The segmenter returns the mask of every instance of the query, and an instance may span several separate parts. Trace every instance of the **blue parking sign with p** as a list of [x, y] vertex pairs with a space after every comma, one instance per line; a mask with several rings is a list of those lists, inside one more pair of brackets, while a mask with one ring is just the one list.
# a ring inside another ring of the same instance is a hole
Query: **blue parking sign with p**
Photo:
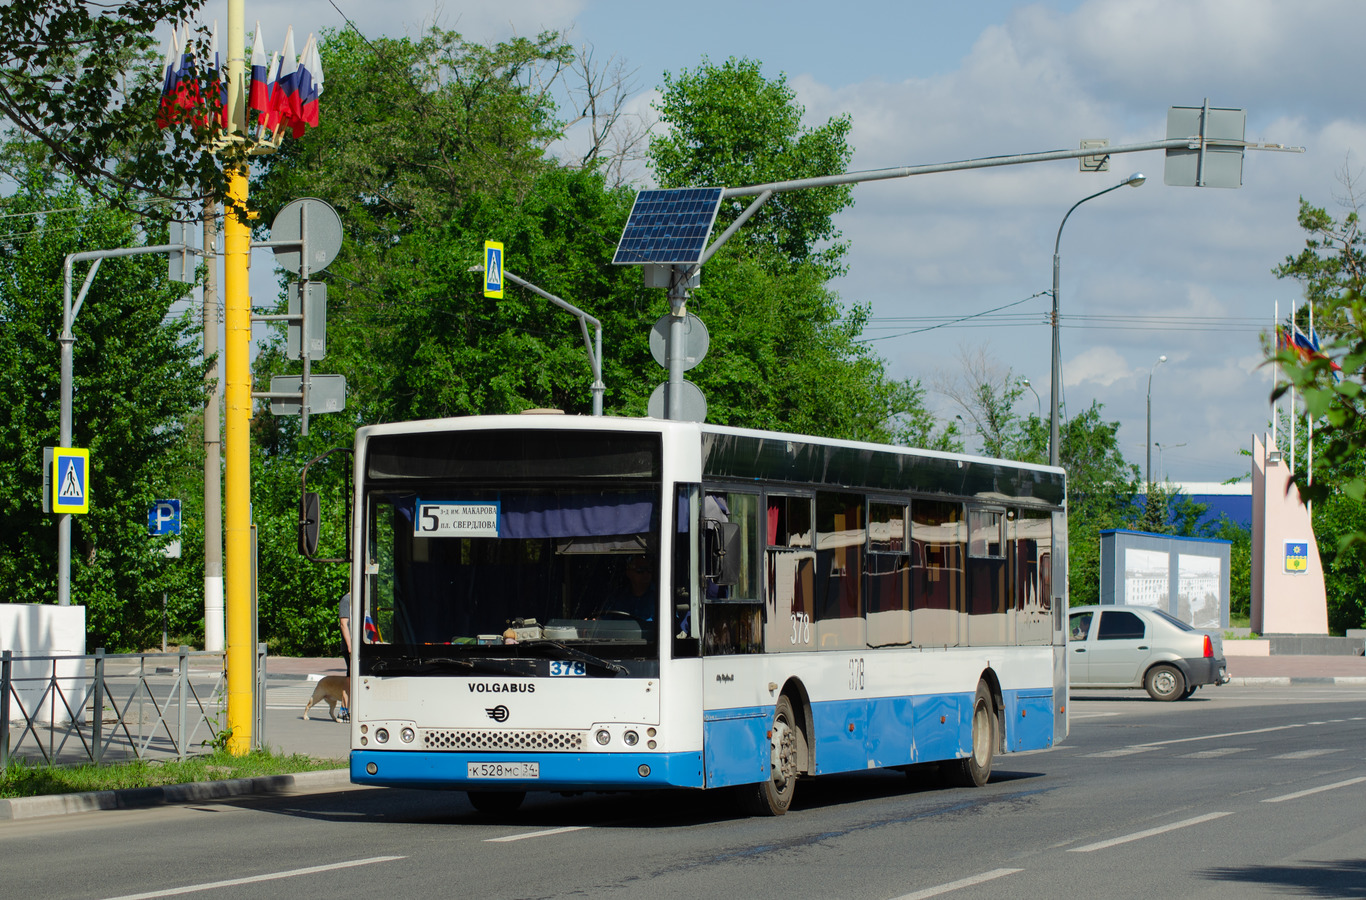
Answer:
[[148, 529], [150, 534], [154, 536], [171, 535], [179, 535], [181, 531], [181, 501], [177, 499], [159, 499], [154, 502], [148, 513]]
[[484, 297], [500, 299], [504, 296], [503, 286], [504, 280], [503, 261], [503, 243], [492, 241], [486, 241], [484, 247], [484, 274], [485, 278], [484, 291]]
[[86, 514], [89, 510], [89, 449], [55, 448], [53, 452], [53, 462], [51, 506], [53, 512]]

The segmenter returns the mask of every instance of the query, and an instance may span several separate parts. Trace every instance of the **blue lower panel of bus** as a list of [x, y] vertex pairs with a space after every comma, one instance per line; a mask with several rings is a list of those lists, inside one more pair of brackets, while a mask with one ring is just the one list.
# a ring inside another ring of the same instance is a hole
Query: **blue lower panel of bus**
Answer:
[[[517, 753], [511, 754], [353, 750], [350, 759], [350, 778], [356, 784], [431, 789], [549, 790], [553, 791], [643, 789], [671, 787], [703, 787], [702, 758], [701, 753]], [[537, 763], [539, 775], [535, 779], [469, 778], [470, 763]], [[373, 775], [367, 770], [372, 764], [376, 768]]]
[[1053, 695], [1051, 690], [1007, 692], [1004, 697], [1007, 738], [1007, 746], [1010, 751], [1045, 749], [1052, 746], [1054, 734]]
[[[971, 729], [972, 693], [883, 698], [865, 701], [837, 701], [815, 704], [812, 711], [815, 728], [815, 774], [820, 774], [963, 758], [971, 753]], [[1051, 748], [1053, 744], [1052, 690], [1004, 691], [1005, 748], [1010, 752]], [[708, 745], [708, 783], [710, 784], [712, 748]]]

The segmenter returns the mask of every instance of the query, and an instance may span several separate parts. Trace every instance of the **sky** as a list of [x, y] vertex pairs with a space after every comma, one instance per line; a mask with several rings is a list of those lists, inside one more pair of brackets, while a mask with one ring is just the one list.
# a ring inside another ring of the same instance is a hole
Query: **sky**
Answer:
[[[434, 23], [481, 42], [553, 29], [634, 73], [629, 109], [648, 125], [663, 74], [738, 55], [759, 61], [767, 77], [785, 75], [813, 128], [840, 114], [851, 116], [852, 171], [1074, 148], [1084, 139], [1106, 138], [1113, 147], [1165, 138], [1168, 107], [1210, 105], [1246, 110], [1246, 139], [1306, 148], [1304, 153], [1247, 151], [1238, 190], [1164, 185], [1162, 151], [1115, 155], [1107, 173], [1081, 172], [1075, 160], [926, 175], [860, 185], [836, 223], [849, 243], [848, 273], [833, 285], [845, 303], [870, 305], [869, 338], [893, 377], [920, 379], [941, 417], [960, 412], [936, 386], [963, 373], [962, 358], [976, 356], [1031, 382], [1016, 411], [1048, 413], [1051, 354], [1049, 312], [1054, 241], [1059, 239], [1062, 393], [1065, 412], [1079, 413], [1099, 400], [1105, 419], [1119, 422], [1122, 452], [1141, 467], [1150, 449], [1154, 479], [1204, 483], [1247, 476], [1251, 436], [1269, 430], [1271, 376], [1262, 366], [1261, 333], [1303, 297], [1299, 283], [1275, 279], [1271, 269], [1305, 245], [1295, 219], [1301, 197], [1341, 217], [1366, 157], [1366, 111], [1357, 99], [1366, 4], [1351, 0], [1064, 0], [1023, 3], [983, 0], [964, 5], [923, 2], [691, 2], [680, 6], [612, 0], [449, 0], [438, 5], [428, 0], [300, 0], [245, 5], [249, 32], [259, 18], [268, 47], [278, 47], [291, 23], [300, 47], [307, 32], [354, 27], [367, 36], [416, 35]], [[1142, 187], [1124, 187], [1081, 205], [1057, 231], [1071, 204], [1122, 181], [1133, 171], [1148, 176]], [[204, 15], [226, 19], [226, 0], [210, 0]], [[949, 327], [946, 318], [976, 317]]]

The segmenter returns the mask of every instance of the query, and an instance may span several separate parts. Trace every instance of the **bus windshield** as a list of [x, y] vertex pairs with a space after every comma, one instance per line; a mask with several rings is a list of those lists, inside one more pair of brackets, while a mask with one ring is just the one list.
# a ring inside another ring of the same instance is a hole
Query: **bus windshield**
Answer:
[[[660, 593], [656, 563], [659, 545], [659, 490], [636, 485], [576, 487], [481, 487], [431, 484], [416, 490], [372, 490], [367, 497], [369, 616], [361, 657], [395, 659], [521, 657], [587, 658], [601, 660], [657, 658]], [[558, 652], [566, 645], [579, 648], [577, 653]]]

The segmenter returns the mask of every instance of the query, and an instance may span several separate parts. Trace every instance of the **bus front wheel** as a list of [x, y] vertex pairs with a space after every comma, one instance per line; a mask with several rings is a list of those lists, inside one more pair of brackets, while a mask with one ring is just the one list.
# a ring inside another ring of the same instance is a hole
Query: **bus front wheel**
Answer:
[[777, 702], [770, 737], [770, 777], [761, 783], [742, 787], [745, 809], [749, 814], [759, 816], [782, 816], [790, 807], [798, 776], [798, 767], [801, 756], [798, 742], [803, 740], [792, 704], [788, 696], [782, 695]]
[[971, 722], [971, 752], [968, 757], [949, 764], [953, 780], [961, 786], [978, 787], [985, 785], [990, 777], [997, 741], [997, 720], [990, 690], [984, 681], [978, 684], [973, 703]]

